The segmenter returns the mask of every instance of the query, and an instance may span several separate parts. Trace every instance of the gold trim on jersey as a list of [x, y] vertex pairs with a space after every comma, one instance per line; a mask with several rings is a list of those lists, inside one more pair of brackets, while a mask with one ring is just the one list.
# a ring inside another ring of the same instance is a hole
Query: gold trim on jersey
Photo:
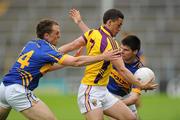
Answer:
[[58, 63], [58, 64], [62, 64], [64, 60], [68, 55], [67, 54], [63, 55], [62, 56], [60, 59], [50, 54], [48, 54], [49, 56], [55, 59]]
[[25, 80], [23, 75], [21, 73], [20, 75], [22, 79], [22, 85], [25, 86]]
[[57, 62], [60, 64], [62, 64], [65, 59], [66, 58], [70, 55], [67, 54], [63, 54], [65, 55], [62, 55], [61, 59]]
[[116, 83], [117, 83], [126, 89], [130, 89], [131, 88], [131, 84], [126, 81], [124, 77], [119, 74], [114, 68], [111, 72], [110, 76], [114, 79]]
[[48, 73], [48, 71], [52, 65], [53, 64], [46, 64], [40, 68], [40, 72], [43, 74], [45, 74], [47, 71]]
[[21, 69], [18, 69], [18, 71], [19, 71], [22, 78], [22, 82], [23, 86], [28, 86], [31, 80], [33, 79], [31, 74], [28, 72]]
[[132, 88], [132, 92], [134, 92], [140, 94], [141, 94], [141, 92], [140, 88]]

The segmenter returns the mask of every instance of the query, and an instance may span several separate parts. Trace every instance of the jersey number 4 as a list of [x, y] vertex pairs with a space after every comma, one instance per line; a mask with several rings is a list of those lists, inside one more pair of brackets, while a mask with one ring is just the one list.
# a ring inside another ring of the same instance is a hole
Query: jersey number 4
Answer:
[[24, 54], [23, 54], [18, 58], [17, 62], [18, 62], [22, 65], [19, 67], [23, 69], [25, 66], [29, 66], [29, 60], [33, 54], [35, 52], [32, 50], [28, 52]]

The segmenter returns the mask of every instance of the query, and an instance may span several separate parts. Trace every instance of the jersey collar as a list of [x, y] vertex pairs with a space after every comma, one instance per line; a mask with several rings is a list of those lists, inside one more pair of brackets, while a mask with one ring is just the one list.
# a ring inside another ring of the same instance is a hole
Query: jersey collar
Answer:
[[101, 30], [106, 34], [109, 36], [113, 37], [112, 32], [106, 27], [102, 25], [100, 26], [100, 30]]

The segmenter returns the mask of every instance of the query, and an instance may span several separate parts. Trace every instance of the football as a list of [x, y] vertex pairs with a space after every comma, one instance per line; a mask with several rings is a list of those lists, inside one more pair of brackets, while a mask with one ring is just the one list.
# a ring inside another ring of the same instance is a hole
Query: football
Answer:
[[154, 70], [149, 69], [151, 68], [145, 67], [141, 67], [143, 68], [139, 68], [134, 74], [136, 77], [142, 81], [145, 81], [153, 79], [154, 82], [155, 79], [155, 75], [153, 71]]

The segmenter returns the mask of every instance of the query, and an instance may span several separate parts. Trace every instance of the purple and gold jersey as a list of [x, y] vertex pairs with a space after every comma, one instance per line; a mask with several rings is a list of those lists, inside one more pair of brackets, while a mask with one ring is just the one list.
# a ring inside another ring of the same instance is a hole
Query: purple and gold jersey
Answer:
[[[109, 82], [107, 87], [110, 92], [117, 95], [122, 96], [122, 97], [128, 94], [132, 91], [137, 93], [140, 94], [141, 94], [141, 90], [134, 85], [131, 84], [126, 81], [128, 80], [124, 80], [126, 79], [120, 75], [116, 70], [116, 68], [112, 68], [114, 69], [112, 70], [109, 78]], [[131, 64], [127, 64], [125, 63], [126, 68], [132, 72], [134, 74], [139, 68], [143, 66], [141, 62], [139, 60]]]
[[55, 46], [51, 45], [51, 44], [44, 40], [32, 40], [27, 43], [18, 57], [17, 60], [12, 67], [9, 72], [4, 76], [3, 81], [4, 85], [7, 86], [13, 84], [19, 84], [25, 86], [26, 89], [32, 90], [36, 88], [38, 86], [39, 80], [49, 69], [53, 64], [53, 63], [57, 63], [61, 64], [63, 62], [64, 58], [67, 55], [62, 55], [56, 50]]
[[[94, 29], [89, 31], [85, 33], [84, 33], [83, 37], [86, 42], [86, 54], [91, 56], [95, 56], [100, 54], [107, 50], [114, 49], [115, 49], [119, 47], [117, 43], [113, 40], [111, 36], [112, 36], [110, 31], [104, 26], [102, 26], [98, 29]], [[112, 69], [112, 64], [109, 62], [111, 61], [102, 61], [86, 66], [85, 72], [84, 76], [81, 81], [82, 84], [90, 85], [94, 85], [105, 86], [108, 84], [108, 81], [111, 69]]]

